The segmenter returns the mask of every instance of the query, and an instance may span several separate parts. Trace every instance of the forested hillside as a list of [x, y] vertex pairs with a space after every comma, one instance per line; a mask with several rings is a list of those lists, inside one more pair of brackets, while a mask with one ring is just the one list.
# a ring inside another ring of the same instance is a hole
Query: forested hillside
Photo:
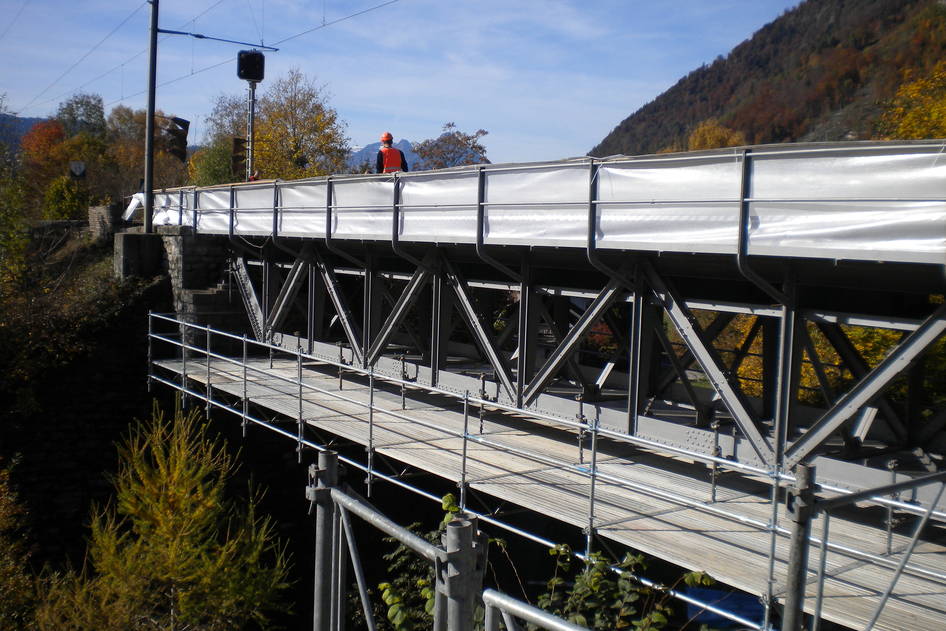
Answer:
[[690, 73], [667, 91], [620, 123], [602, 142], [590, 151], [590, 155], [638, 154], [687, 149], [687, 137], [704, 121], [714, 119], [752, 144], [800, 141], [864, 139], [886, 135], [880, 120], [901, 86], [931, 74], [946, 50], [946, 3], [942, 0], [807, 0], [766, 26], [725, 56]]

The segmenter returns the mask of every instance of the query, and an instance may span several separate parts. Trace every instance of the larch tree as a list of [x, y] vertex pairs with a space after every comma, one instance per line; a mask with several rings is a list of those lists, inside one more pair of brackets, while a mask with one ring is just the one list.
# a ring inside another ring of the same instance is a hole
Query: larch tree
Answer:
[[946, 61], [939, 61], [928, 74], [909, 80], [901, 85], [893, 99], [888, 103], [880, 121], [879, 130], [882, 137], [893, 139], [921, 139], [946, 137]]
[[186, 415], [179, 408], [170, 421], [156, 407], [150, 423], [137, 426], [120, 449], [120, 466], [115, 478], [116, 496], [113, 505], [93, 515], [88, 556], [90, 563], [82, 573], [68, 573], [54, 577], [45, 600], [36, 613], [39, 630], [149, 630], [178, 631], [197, 629], [208, 631], [266, 628], [271, 611], [281, 606], [281, 593], [287, 585], [288, 561], [284, 546], [277, 540], [274, 522], [256, 512], [260, 495], [252, 490], [244, 502], [229, 500], [228, 483], [237, 466], [223, 441], [210, 437], [196, 410]]
[[722, 125], [717, 119], [712, 118], [701, 122], [696, 127], [690, 134], [687, 141], [688, 149], [693, 150], [712, 149], [747, 145], [746, 139], [742, 132], [733, 130]]

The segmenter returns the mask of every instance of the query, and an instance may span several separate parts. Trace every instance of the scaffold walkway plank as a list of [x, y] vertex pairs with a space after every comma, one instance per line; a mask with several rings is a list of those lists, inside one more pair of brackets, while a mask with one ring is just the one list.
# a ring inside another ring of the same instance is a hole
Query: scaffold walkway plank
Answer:
[[[402, 411], [400, 393], [389, 385], [375, 383], [373, 419], [369, 425], [369, 388], [364, 381], [344, 377], [341, 391], [339, 377], [315, 362], [305, 361], [301, 402], [296, 359], [248, 359], [246, 371], [238, 360], [187, 361], [187, 379], [206, 388], [208, 375], [214, 395], [241, 398], [291, 420], [301, 416], [308, 426], [372, 448], [385, 456], [452, 481], [459, 481], [463, 473], [471, 489], [584, 529], [592, 521], [597, 535], [689, 569], [706, 571], [720, 582], [754, 594], [764, 594], [769, 574], [770, 532], [766, 527], [773, 515], [768, 482], [732, 471], [719, 478], [715, 502], [710, 502], [711, 484], [707, 465], [644, 451], [627, 444], [601, 440], [598, 445], [596, 475], [592, 482], [589, 446], [581, 446], [574, 431], [532, 423], [524, 419], [488, 411], [481, 432], [476, 409], [470, 412], [465, 442], [463, 406], [410, 390]], [[831, 516], [830, 543], [836, 547], [827, 554], [822, 617], [853, 628], [864, 628], [892, 578], [899, 556], [886, 554], [887, 533], [854, 513]], [[939, 524], [929, 528], [873, 628], [893, 631], [908, 628], [940, 631], [946, 625], [946, 537]], [[789, 547], [788, 537], [780, 534], [775, 538], [775, 596], [780, 599], [784, 588]], [[809, 560], [809, 579], [805, 603], [808, 611], [814, 607], [818, 550], [814, 544]], [[153, 363], [180, 381], [186, 365], [180, 360], [161, 360]], [[909, 535], [893, 532], [890, 545], [895, 552], [908, 546]], [[851, 551], [851, 548], [889, 560], [885, 567]], [[791, 526], [781, 505], [777, 524], [785, 529]], [[813, 537], [821, 536], [821, 517], [812, 524]]]

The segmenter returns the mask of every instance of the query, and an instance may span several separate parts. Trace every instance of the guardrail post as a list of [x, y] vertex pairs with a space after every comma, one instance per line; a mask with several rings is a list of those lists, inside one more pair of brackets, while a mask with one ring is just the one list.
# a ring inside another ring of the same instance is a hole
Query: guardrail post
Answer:
[[306, 498], [316, 506], [316, 530], [313, 609], [313, 631], [332, 631], [333, 589], [332, 582], [333, 572], [333, 542], [335, 538], [334, 526], [335, 522], [333, 501], [331, 497], [331, 489], [338, 484], [338, 466], [337, 453], [330, 451], [324, 451], [319, 453], [318, 466], [311, 466], [309, 472], [310, 483], [306, 490]]
[[788, 498], [788, 508], [792, 517], [792, 526], [786, 584], [786, 596], [781, 631], [800, 631], [804, 617], [803, 608], [808, 565], [809, 540], [811, 529], [811, 520], [814, 513], [814, 467], [807, 465], [799, 465], [796, 469], [796, 481]]

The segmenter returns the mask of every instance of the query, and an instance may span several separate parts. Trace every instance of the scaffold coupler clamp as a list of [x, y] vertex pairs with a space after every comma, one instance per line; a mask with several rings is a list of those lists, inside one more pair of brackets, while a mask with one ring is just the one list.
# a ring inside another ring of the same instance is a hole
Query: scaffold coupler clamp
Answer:
[[308, 469], [308, 482], [305, 491], [305, 496], [309, 503], [308, 514], [311, 515], [316, 504], [326, 495], [331, 493], [331, 488], [322, 484], [319, 478], [320, 470], [317, 464], [311, 464]]

